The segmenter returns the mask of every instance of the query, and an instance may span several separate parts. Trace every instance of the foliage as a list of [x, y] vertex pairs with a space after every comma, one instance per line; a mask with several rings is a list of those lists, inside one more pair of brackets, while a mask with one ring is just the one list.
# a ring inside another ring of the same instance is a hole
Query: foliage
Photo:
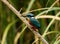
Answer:
[[[32, 44], [33, 43], [35, 39], [33, 34], [26, 26], [13, 12], [3, 3], [0, 1], [0, 44], [2, 42], [2, 38], [5, 36], [2, 36], [6, 34], [4, 33], [6, 30], [7, 27], [9, 29], [5, 39], [5, 44], [14, 44], [14, 40], [16, 40], [16, 35], [18, 37], [17, 35], [19, 34], [20, 35], [18, 39], [17, 42], [18, 40], [18, 44]], [[20, 13], [22, 13], [22, 14], [26, 12], [24, 11], [29, 12], [30, 12], [36, 15], [34, 16], [37, 18], [42, 15], [51, 15], [56, 17], [60, 16], [60, 1], [54, 0], [8, 0], [10, 4], [12, 4], [19, 12], [22, 7], [22, 9]], [[52, 18], [53, 19], [48, 18], [48, 19], [43, 18], [39, 19], [41, 18], [37, 19], [39, 20], [41, 27], [39, 31], [40, 34], [47, 40], [49, 44], [53, 44], [60, 43], [60, 29], [59, 31], [60, 27], [60, 20], [56, 20]], [[15, 21], [16, 19], [17, 21], [18, 22]]]

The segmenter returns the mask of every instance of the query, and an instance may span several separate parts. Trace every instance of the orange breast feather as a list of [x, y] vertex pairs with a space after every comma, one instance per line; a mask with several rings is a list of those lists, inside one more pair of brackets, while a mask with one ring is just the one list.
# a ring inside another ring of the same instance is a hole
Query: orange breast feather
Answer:
[[29, 19], [28, 21], [32, 28], [33, 29], [36, 31], [36, 27], [33, 25], [32, 24]]

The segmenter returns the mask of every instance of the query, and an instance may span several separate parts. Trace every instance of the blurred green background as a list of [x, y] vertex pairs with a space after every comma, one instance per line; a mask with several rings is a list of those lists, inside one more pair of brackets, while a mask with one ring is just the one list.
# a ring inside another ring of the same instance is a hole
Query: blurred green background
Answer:
[[[1, 42], [3, 35], [4, 32], [7, 27], [8, 25], [9, 27], [9, 23], [10, 25], [13, 21], [13, 23], [10, 27], [5, 41], [6, 43], [7, 44], [13, 44], [14, 42], [15, 37], [17, 34], [17, 33], [21, 32], [26, 25], [11, 11], [5, 4], [0, 1], [0, 42]], [[60, 33], [60, 21], [56, 20], [55, 20], [53, 24], [51, 26], [48, 31], [50, 32], [53, 31], [57, 31], [57, 32], [50, 34], [48, 34], [45, 38], [48, 42], [49, 44], [53, 44], [60, 35], [59, 31]], [[34, 35], [27, 27], [24, 32], [23, 32], [18, 40], [18, 43], [16, 44], [33, 44], [31, 43], [35, 40]], [[29, 3], [31, 0], [8, 0], [10, 4], [11, 4], [19, 11], [22, 7], [22, 9], [21, 13], [25, 12], [27, 8]], [[35, 0], [35, 1], [32, 6], [30, 10], [34, 10], [40, 8], [40, 9], [43, 8], [47, 8], [48, 6], [48, 8], [57, 0]], [[46, 28], [52, 19], [38, 19], [40, 23], [41, 27], [39, 31], [40, 34], [42, 35], [44, 32]], [[49, 12], [48, 11], [47, 15], [51, 15], [55, 16], [60, 10], [53, 10]], [[41, 12], [46, 10], [39, 10], [41, 11], [36, 11], [31, 13], [35, 14], [35, 16]], [[60, 7], [60, 0], [53, 6], [56, 7]], [[14, 22], [15, 20], [16, 22]], [[17, 20], [18, 21], [16, 21], [16, 20]]]

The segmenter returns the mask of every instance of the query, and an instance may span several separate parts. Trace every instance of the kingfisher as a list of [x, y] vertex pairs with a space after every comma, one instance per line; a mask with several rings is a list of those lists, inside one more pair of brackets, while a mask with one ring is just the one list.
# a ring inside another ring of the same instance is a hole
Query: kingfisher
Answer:
[[33, 29], [36, 31], [38, 31], [40, 28], [40, 24], [38, 20], [36, 18], [35, 20], [34, 14], [30, 13], [29, 13], [24, 17], [27, 17], [27, 21], [28, 21], [32, 28]]

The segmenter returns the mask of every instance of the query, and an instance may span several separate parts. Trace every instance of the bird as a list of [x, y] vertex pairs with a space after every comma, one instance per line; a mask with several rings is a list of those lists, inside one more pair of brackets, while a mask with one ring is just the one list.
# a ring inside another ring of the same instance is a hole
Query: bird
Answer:
[[36, 18], [35, 20], [34, 14], [30, 13], [29, 13], [24, 17], [27, 17], [27, 20], [28, 22], [31, 26], [33, 30], [38, 31], [40, 28], [40, 24], [38, 20]]

